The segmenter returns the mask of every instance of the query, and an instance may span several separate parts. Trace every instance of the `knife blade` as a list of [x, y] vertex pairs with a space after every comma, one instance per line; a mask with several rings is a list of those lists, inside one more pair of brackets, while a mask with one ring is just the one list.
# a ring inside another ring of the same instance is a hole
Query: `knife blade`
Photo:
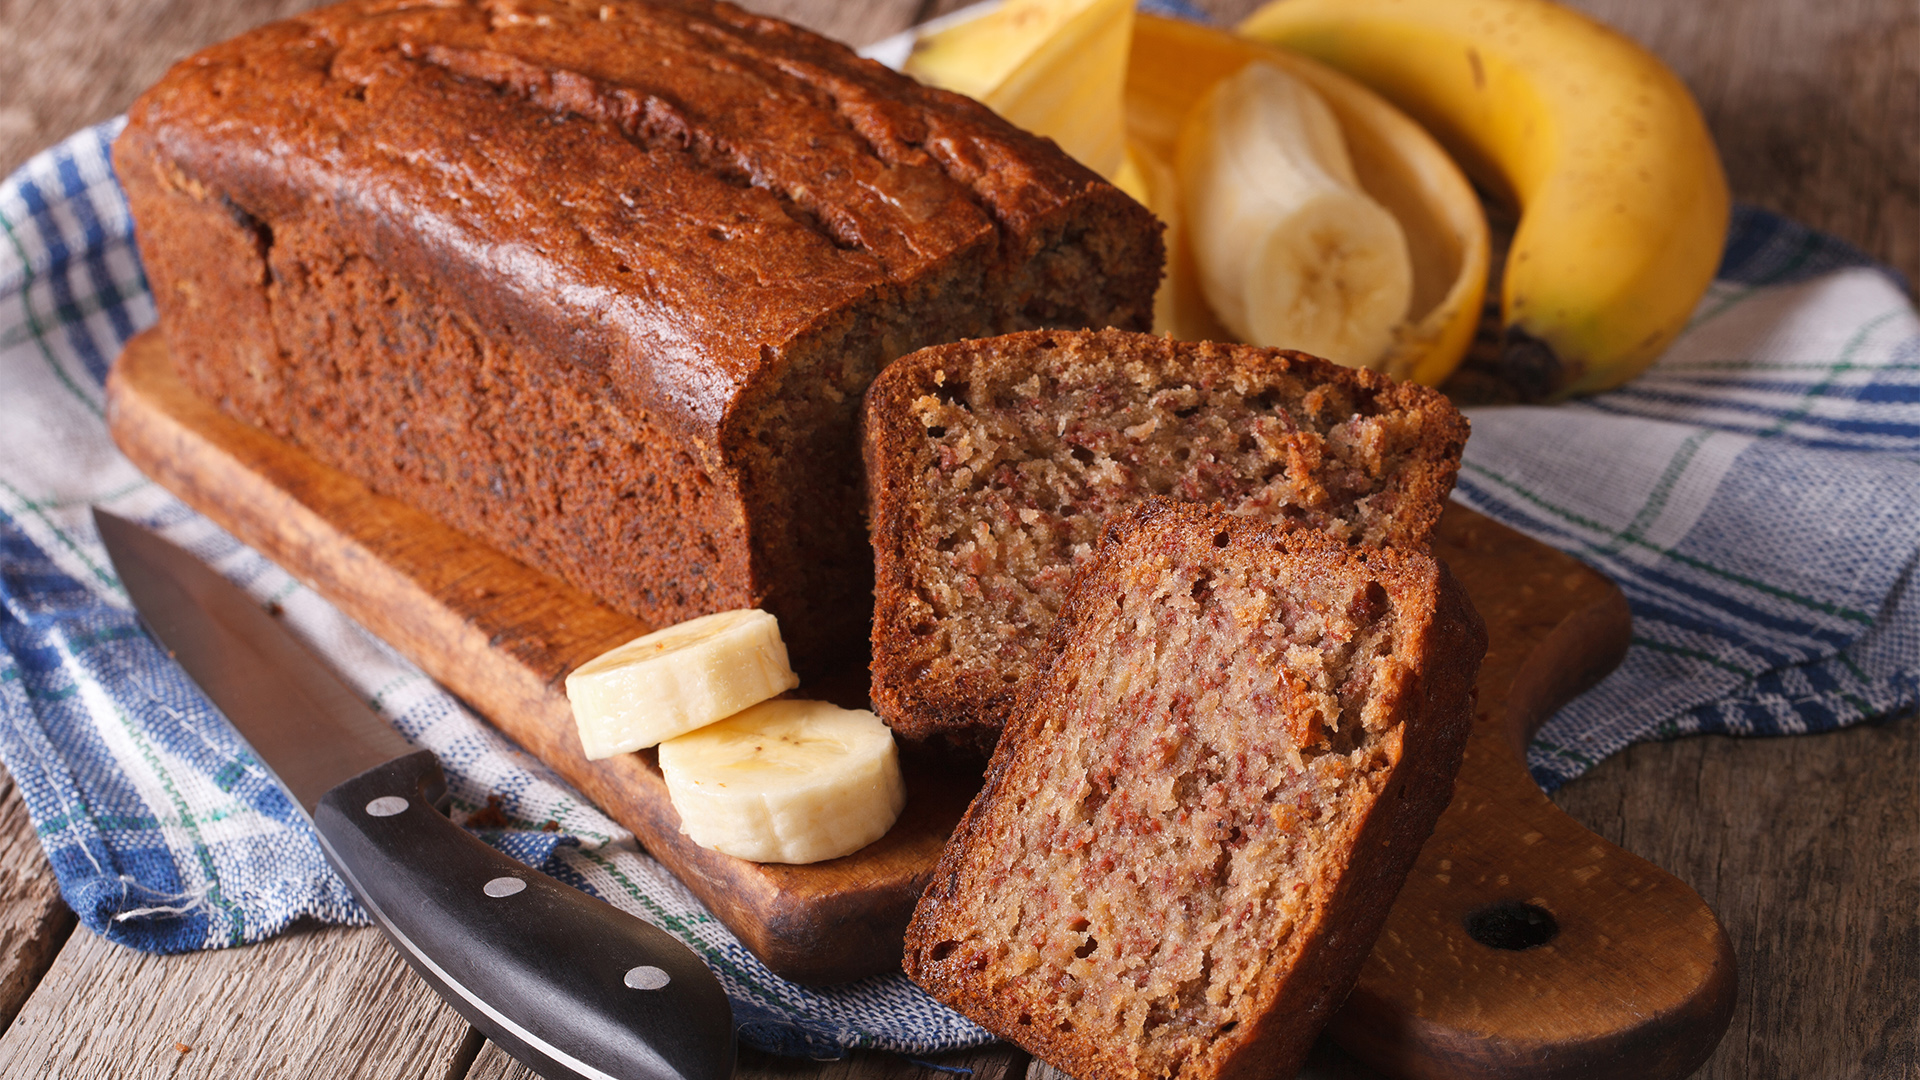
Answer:
[[727, 1080], [736, 1053], [730, 1004], [717, 978], [693, 951], [665, 931], [500, 854], [438, 811], [446, 780], [433, 753], [414, 749], [260, 604], [189, 553], [124, 519], [95, 508], [94, 520], [117, 573], [151, 633], [230, 721], [311, 818], [326, 857], [414, 971], [481, 1032], [548, 1080]]

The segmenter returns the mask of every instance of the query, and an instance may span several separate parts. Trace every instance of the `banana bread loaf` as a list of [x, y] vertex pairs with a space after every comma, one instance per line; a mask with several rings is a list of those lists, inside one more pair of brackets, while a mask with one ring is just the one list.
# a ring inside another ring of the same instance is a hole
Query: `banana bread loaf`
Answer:
[[876, 581], [871, 673], [875, 708], [897, 732], [917, 740], [936, 736], [989, 749], [1042, 642], [1074, 569], [1089, 556], [1107, 519], [1152, 494], [1221, 505], [1231, 513], [1272, 521], [1297, 520], [1346, 541], [1395, 546], [1424, 544], [1453, 484], [1468, 424], [1438, 392], [1300, 354], [1246, 346], [1180, 342], [1112, 330], [1093, 332], [1034, 332], [933, 347], [894, 363], [869, 389], [864, 424]]
[[1483, 627], [1454, 579], [1425, 552], [1352, 547], [1301, 524], [1278, 526], [1155, 499], [1114, 525], [1095, 559], [1077, 575], [1041, 662], [994, 753], [987, 782], [948, 845], [906, 935], [905, 971], [938, 999], [1080, 1080], [1231, 1080], [1293, 1076], [1317, 1031], [1346, 996], [1424, 840], [1447, 803], [1472, 719], [1471, 688], [1486, 641]]
[[253, 31], [182, 62], [136, 103], [115, 152], [170, 350], [196, 392], [364, 481], [654, 624], [756, 605], [776, 613], [800, 664], [860, 644], [871, 609], [856, 426], [862, 391], [887, 360], [926, 344], [1026, 327], [1147, 324], [1162, 257], [1158, 225], [1145, 210], [1044, 140], [1015, 129], [972, 101], [919, 85], [808, 32], [707, 0], [352, 0]]

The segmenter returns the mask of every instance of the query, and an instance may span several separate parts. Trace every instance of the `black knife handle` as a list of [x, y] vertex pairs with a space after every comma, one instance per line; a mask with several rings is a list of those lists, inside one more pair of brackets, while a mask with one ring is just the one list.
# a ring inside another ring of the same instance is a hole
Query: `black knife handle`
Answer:
[[735, 1062], [730, 1003], [716, 978], [695, 953], [662, 930], [503, 855], [473, 837], [435, 809], [445, 781], [434, 754], [421, 750], [368, 771], [328, 791], [313, 812], [315, 826], [336, 869], [415, 971], [482, 1033], [549, 1080], [728, 1080]]

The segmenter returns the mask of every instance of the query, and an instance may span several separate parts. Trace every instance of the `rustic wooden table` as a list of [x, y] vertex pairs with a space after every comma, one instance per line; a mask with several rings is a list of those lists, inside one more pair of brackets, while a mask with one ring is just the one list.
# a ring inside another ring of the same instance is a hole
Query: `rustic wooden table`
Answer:
[[[1720, 914], [1740, 959], [1741, 988], [1731, 1031], [1699, 1077], [1920, 1077], [1920, 718], [1912, 716], [1831, 735], [1775, 740], [1696, 739], [1633, 748], [1554, 796], [1579, 821], [1691, 883]], [[303, 929], [254, 947], [166, 958], [137, 955], [73, 928], [11, 782], [0, 772], [0, 1077], [529, 1077], [530, 1073], [484, 1041], [407, 971], [374, 930]], [[1838, 234], [1920, 281], [1920, 9], [1910, 0], [1694, 0], [1574, 0], [1659, 52], [1698, 94], [1724, 154], [1735, 195]], [[180, 56], [253, 25], [310, 6], [309, 0], [0, 0], [0, 175], [69, 131], [117, 113]], [[956, 5], [930, 0], [761, 0], [753, 5], [861, 45]], [[925, 1063], [866, 1052], [826, 1065], [748, 1055], [742, 1075], [827, 1080], [938, 1077]], [[1047, 1071], [1003, 1046], [938, 1062], [975, 1071], [976, 1080]], [[1324, 1044], [1313, 1062], [1317, 1076], [1370, 1076]], [[1205, 5], [1230, 20], [1255, 6], [1248, 0], [1215, 0]]]

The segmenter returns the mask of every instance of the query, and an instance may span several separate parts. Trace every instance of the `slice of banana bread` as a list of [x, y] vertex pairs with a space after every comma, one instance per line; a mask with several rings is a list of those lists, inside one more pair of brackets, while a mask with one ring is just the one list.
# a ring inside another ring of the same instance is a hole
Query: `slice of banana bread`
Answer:
[[828, 653], [859, 655], [872, 609], [857, 430], [860, 395], [888, 359], [930, 343], [1037, 326], [1147, 325], [1162, 258], [1158, 224], [1146, 210], [1045, 140], [1015, 128], [973, 101], [924, 86], [791, 25], [707, 0], [349, 0], [252, 31], [181, 62], [136, 102], [114, 151], [169, 348], [190, 387], [234, 415], [642, 619], [661, 625], [724, 609], [761, 607], [777, 615], [801, 670]]
[[1447, 803], [1472, 717], [1471, 688], [1486, 642], [1482, 624], [1448, 572], [1425, 552], [1354, 547], [1297, 524], [1278, 526], [1154, 499], [1116, 524], [1079, 575], [993, 758], [986, 783], [948, 845], [906, 935], [905, 971], [938, 999], [1080, 1080], [1229, 1080], [1293, 1076], [1316, 1033], [1347, 994], [1422, 843]]
[[1436, 391], [1291, 352], [1101, 331], [1024, 333], [934, 347], [894, 362], [868, 390], [865, 417], [865, 448], [876, 581], [872, 653], [873, 701], [892, 728], [911, 739], [937, 736], [990, 749], [1057, 611], [1074, 568], [1089, 556], [1106, 520], [1152, 494], [1221, 505], [1233, 514], [1273, 521], [1296, 520], [1343, 540], [1381, 545], [1423, 544], [1444, 506], [1467, 434], [1466, 420]]

